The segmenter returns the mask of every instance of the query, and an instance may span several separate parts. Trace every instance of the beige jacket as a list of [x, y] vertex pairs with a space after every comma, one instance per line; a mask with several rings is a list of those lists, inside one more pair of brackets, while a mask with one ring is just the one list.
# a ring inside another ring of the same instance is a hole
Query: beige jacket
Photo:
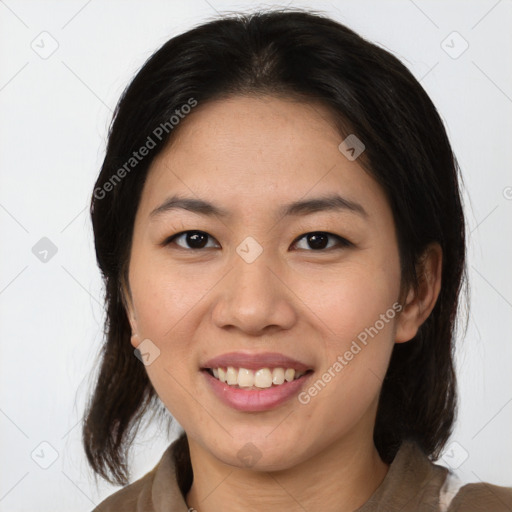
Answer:
[[[432, 463], [416, 444], [411, 442], [404, 442], [394, 459], [384, 480], [367, 502], [354, 512], [512, 512], [512, 487], [501, 487], [485, 483], [469, 484], [464, 485], [459, 481], [445, 468]], [[173, 454], [175, 441], [167, 448], [158, 464], [143, 477], [119, 490], [99, 504], [92, 512], [187, 512], [188, 508], [176, 480], [176, 467]]]

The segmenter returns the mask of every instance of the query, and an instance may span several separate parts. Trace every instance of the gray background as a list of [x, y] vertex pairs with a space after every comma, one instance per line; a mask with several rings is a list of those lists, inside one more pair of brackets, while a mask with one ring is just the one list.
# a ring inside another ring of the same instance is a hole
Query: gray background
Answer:
[[[102, 332], [102, 287], [95, 261], [87, 204], [104, 154], [106, 131], [116, 102], [125, 85], [150, 54], [169, 38], [225, 10], [247, 10], [274, 5], [304, 6], [322, 10], [397, 55], [422, 83], [442, 115], [464, 175], [466, 212], [469, 226], [469, 271], [472, 307], [466, 338], [459, 340], [457, 362], [461, 393], [459, 421], [441, 463], [455, 468], [465, 482], [483, 481], [512, 486], [512, 388], [510, 331], [512, 326], [511, 220], [512, 202], [512, 0], [450, 1], [377, 1], [291, 2], [287, 4], [259, 4], [210, 0], [164, 1], [83, 1], [49, 2], [0, 0], [0, 229], [0, 351], [0, 511], [87, 511], [116, 489], [102, 483], [97, 489], [81, 448], [79, 424], [94, 370]], [[169, 441], [154, 424], [138, 440], [133, 453], [133, 478], [139, 477], [155, 465]]]

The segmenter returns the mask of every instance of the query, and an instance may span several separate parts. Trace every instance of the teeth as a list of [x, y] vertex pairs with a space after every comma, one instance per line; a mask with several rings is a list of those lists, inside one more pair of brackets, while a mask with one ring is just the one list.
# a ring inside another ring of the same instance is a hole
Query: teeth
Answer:
[[222, 382], [235, 387], [246, 388], [250, 388], [254, 387], [263, 389], [283, 384], [285, 381], [290, 382], [299, 378], [307, 372], [297, 371], [292, 368], [276, 368], [272, 369], [266, 368], [262, 368], [255, 371], [248, 369], [228, 366], [226, 370], [223, 368], [216, 368], [212, 369], [213, 375]]
[[286, 369], [284, 376], [286, 381], [290, 382], [290, 381], [294, 380], [295, 372], [295, 370], [293, 369]]
[[237, 370], [235, 370], [235, 368], [231, 366], [227, 368], [226, 375], [226, 380], [227, 384], [231, 385], [235, 385], [237, 384], [238, 374]]
[[283, 368], [275, 368], [272, 373], [272, 380], [273, 384], [278, 385], [283, 384], [285, 379], [285, 372]]
[[240, 368], [238, 374], [238, 376], [237, 383], [239, 387], [252, 387], [254, 384], [254, 373], [253, 371], [248, 369]]
[[265, 368], [256, 371], [254, 375], [254, 386], [261, 388], [268, 388], [272, 386], [272, 373], [269, 368]]

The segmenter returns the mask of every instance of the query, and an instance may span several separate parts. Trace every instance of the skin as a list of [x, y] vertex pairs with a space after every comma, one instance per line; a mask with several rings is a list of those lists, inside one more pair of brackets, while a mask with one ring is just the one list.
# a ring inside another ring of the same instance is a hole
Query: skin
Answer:
[[[436, 243], [428, 248], [419, 271], [419, 289], [402, 289], [395, 225], [387, 199], [377, 182], [356, 161], [350, 161], [338, 150], [341, 138], [323, 106], [276, 97], [239, 97], [199, 105], [180, 125], [171, 144], [154, 160], [144, 187], [135, 222], [126, 294], [134, 348], [149, 338], [161, 353], [146, 369], [157, 394], [187, 433], [195, 478], [185, 500], [200, 512], [240, 510], [255, 511], [351, 511], [365, 503], [385, 478], [388, 469], [375, 448], [372, 438], [379, 393], [394, 344], [409, 341], [434, 307], [441, 284], [441, 250]], [[217, 400], [199, 369], [202, 361], [227, 352], [242, 350], [253, 352], [277, 351], [306, 363], [315, 371], [311, 383], [329, 369], [364, 329], [374, 325], [399, 300], [403, 307], [317, 395], [304, 405], [294, 397], [275, 409], [257, 413], [239, 412]], [[277, 209], [284, 203], [335, 193], [362, 205], [367, 215], [346, 211], [322, 211], [303, 216], [277, 217]], [[232, 212], [230, 218], [210, 217], [180, 209], [150, 219], [150, 213], [172, 194], [204, 199]], [[207, 248], [192, 249], [185, 235], [166, 246], [162, 243], [171, 236], [184, 230], [200, 230], [208, 233]], [[353, 245], [343, 247], [334, 236], [327, 239], [328, 248], [315, 250], [303, 234], [321, 231], [347, 238]], [[238, 245], [251, 235], [264, 251], [250, 264], [235, 251]], [[257, 447], [260, 458], [248, 469], [236, 455], [248, 442]]]

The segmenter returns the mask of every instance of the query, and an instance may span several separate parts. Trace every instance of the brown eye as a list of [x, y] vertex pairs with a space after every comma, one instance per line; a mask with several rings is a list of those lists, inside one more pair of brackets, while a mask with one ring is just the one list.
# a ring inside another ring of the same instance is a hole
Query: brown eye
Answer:
[[174, 235], [167, 239], [164, 243], [164, 245], [168, 245], [178, 240], [184, 240], [185, 245], [182, 245], [182, 243], [176, 243], [180, 248], [197, 250], [205, 248], [207, 244], [209, 238], [214, 238], [205, 232], [193, 230], [191, 231], [185, 231]]
[[[329, 249], [336, 248], [336, 244], [339, 247], [348, 247], [352, 245], [349, 241], [340, 236], [325, 232], [312, 232], [303, 235], [296, 240], [299, 241], [305, 239], [310, 249], [314, 251], [320, 251], [325, 249]], [[335, 239], [338, 243], [328, 247], [329, 241], [330, 238]]]

